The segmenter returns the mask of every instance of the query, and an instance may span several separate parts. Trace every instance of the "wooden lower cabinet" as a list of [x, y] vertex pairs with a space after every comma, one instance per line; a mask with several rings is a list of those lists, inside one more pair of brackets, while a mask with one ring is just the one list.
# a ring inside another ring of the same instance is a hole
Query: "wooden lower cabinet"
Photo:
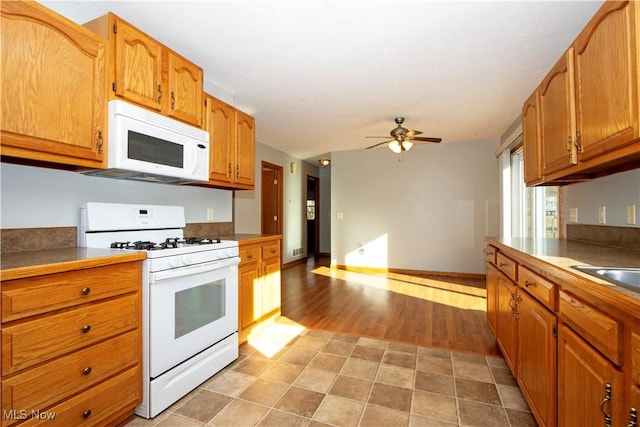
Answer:
[[556, 426], [556, 364], [557, 344], [556, 337], [557, 319], [555, 315], [527, 293], [519, 289], [518, 320], [518, 334], [522, 338], [518, 340], [517, 365], [517, 380], [523, 394], [529, 403], [530, 408], [540, 426]]
[[498, 273], [496, 267], [487, 261], [486, 266], [486, 281], [487, 303], [487, 321], [495, 337], [497, 329], [496, 327], [497, 323], [497, 294], [496, 296], [497, 288], [497, 277]]
[[623, 373], [614, 365], [601, 355], [567, 326], [561, 325], [559, 329], [558, 356], [558, 426], [623, 426], [626, 422], [624, 406]]
[[263, 238], [260, 242], [252, 243], [239, 242], [239, 251], [241, 260], [239, 266], [239, 343], [247, 341], [249, 334], [262, 323], [279, 315], [281, 306], [281, 272], [280, 235], [272, 238]]
[[1, 382], [2, 404], [2, 426], [61, 425], [116, 425], [133, 416], [134, 407], [140, 403], [142, 395], [141, 360], [142, 350], [142, 305], [141, 296], [142, 266], [140, 261], [112, 264], [4, 281], [1, 282], [2, 320], [0, 332], [2, 349]]
[[504, 359], [514, 374], [517, 372], [517, 319], [516, 315], [517, 307], [517, 287], [504, 275], [500, 271], [497, 274], [497, 288], [496, 292], [497, 298], [497, 323], [496, 340], [502, 351]]

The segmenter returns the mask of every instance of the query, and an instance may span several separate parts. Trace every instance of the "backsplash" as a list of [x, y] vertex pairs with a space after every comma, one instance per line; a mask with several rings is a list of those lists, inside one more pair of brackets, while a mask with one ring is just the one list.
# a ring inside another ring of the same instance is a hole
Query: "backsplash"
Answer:
[[[46, 227], [44, 228], [6, 228], [0, 230], [0, 253], [10, 253], [67, 248], [75, 248], [77, 245], [77, 227]], [[224, 222], [216, 223], [206, 222], [204, 223], [187, 223], [184, 232], [185, 236], [192, 237], [213, 238], [224, 235], [229, 235], [234, 233], [234, 226], [233, 222]]]
[[630, 227], [609, 226], [581, 224], [567, 224], [567, 239], [587, 242], [637, 251], [640, 251], [640, 228]]
[[0, 230], [0, 253], [9, 253], [51, 249], [72, 248], [77, 246], [77, 227], [47, 227], [45, 228], [7, 228]]

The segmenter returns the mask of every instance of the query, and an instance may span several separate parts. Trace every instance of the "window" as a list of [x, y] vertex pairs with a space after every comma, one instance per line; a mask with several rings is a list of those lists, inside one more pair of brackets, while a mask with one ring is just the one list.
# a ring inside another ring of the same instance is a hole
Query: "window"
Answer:
[[511, 186], [511, 237], [558, 238], [559, 224], [558, 199], [559, 189], [555, 186], [526, 187], [524, 181], [524, 163], [522, 146], [511, 153], [510, 170]]

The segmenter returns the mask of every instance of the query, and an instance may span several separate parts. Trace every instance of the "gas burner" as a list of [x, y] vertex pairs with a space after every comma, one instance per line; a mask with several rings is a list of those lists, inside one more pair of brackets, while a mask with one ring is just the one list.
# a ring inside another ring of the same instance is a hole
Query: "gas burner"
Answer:
[[110, 248], [119, 249], [133, 249], [133, 247], [130, 243], [132, 242], [128, 241], [126, 242], [114, 242], [110, 244]]
[[167, 238], [166, 237], [165, 242], [159, 244], [163, 249], [170, 248], [178, 248], [179, 242], [180, 244], [180, 239], [178, 238]]
[[165, 248], [161, 246], [160, 246], [153, 242], [147, 241], [135, 241], [137, 242], [133, 242], [133, 249], [140, 250], [160, 250]]
[[211, 244], [219, 243], [222, 241], [218, 238], [209, 238], [189, 237], [185, 237], [183, 241], [181, 242], [188, 244], [194, 244], [198, 245]]

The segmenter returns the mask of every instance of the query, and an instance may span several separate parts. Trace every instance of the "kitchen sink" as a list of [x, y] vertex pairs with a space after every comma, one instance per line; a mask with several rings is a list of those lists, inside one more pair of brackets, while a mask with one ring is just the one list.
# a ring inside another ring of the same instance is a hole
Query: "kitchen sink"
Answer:
[[606, 267], [584, 266], [572, 266], [572, 268], [619, 285], [631, 288], [637, 291], [640, 291], [640, 268], [622, 268]]

